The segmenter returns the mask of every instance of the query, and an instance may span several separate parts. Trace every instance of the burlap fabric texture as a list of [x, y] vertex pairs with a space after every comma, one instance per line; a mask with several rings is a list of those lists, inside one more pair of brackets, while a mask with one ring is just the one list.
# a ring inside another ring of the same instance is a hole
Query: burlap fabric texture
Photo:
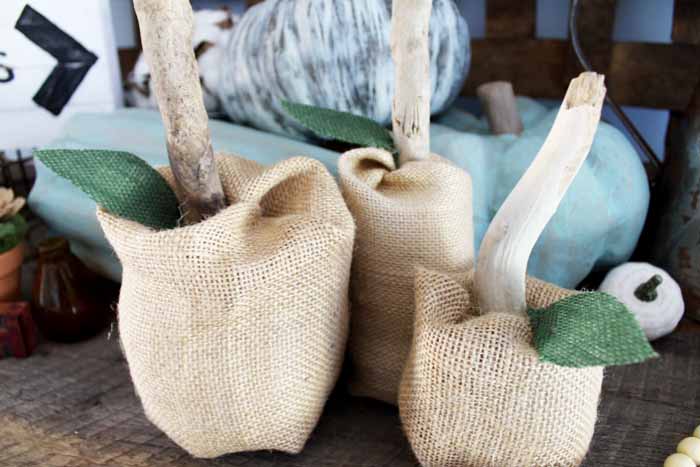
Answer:
[[[411, 350], [402, 379], [399, 401], [400, 414], [404, 430], [419, 461], [425, 467], [567, 467], [581, 465], [592, 439], [604, 370], [599, 367], [580, 369], [560, 367], [540, 361], [534, 347], [528, 318], [507, 313], [490, 313], [480, 316], [471, 291], [472, 282], [470, 277], [457, 280], [445, 274], [423, 270], [418, 272], [416, 280], [416, 329]], [[529, 306], [541, 308], [574, 293], [535, 279], [527, 279], [527, 299]]]
[[414, 279], [417, 266], [448, 272], [466, 270], [473, 262], [472, 181], [467, 173], [441, 157], [433, 155], [429, 160], [409, 162], [397, 169], [391, 153], [380, 149], [364, 148], [344, 153], [339, 162], [340, 182], [344, 197], [357, 225], [357, 233], [351, 282], [352, 317], [349, 350], [352, 363], [350, 390], [353, 395], [369, 397], [396, 404], [399, 382], [411, 342], [414, 317]]
[[[275, 450], [298, 454], [315, 426], [342, 365], [349, 324], [348, 286], [355, 226], [334, 179], [319, 162], [306, 158], [293, 158], [268, 168], [239, 157], [217, 157], [217, 163], [229, 208], [198, 224], [159, 232], [98, 209], [99, 222], [123, 265], [123, 280], [119, 304], [119, 330], [134, 385], [149, 419], [185, 450], [198, 457], [213, 457], [238, 451]], [[172, 186], [171, 169], [159, 169]]]

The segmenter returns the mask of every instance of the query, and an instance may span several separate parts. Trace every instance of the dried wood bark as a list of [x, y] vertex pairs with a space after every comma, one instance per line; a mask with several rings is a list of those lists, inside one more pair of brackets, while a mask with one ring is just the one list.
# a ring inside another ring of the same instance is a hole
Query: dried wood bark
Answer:
[[421, 160], [429, 157], [429, 135], [431, 94], [429, 45], [428, 36], [432, 5], [432, 0], [393, 0], [392, 14], [391, 48], [395, 71], [395, 92], [392, 111], [393, 134], [395, 143], [399, 151], [400, 164], [413, 160]]
[[477, 94], [484, 110], [491, 132], [496, 135], [503, 134], [520, 134], [523, 130], [523, 125], [517, 108], [517, 104], [512, 84], [504, 81], [498, 81], [482, 84], [477, 89]]
[[496, 312], [525, 313], [527, 308], [525, 290], [527, 263], [534, 245], [554, 213], [588, 154], [599, 122], [605, 93], [603, 75], [587, 72], [572, 81], [552, 128], [537, 156], [505, 201], [492, 221], [482, 242], [475, 277], [475, 290], [482, 313]]
[[183, 213], [187, 222], [194, 223], [213, 215], [225, 206], [225, 200], [214, 157], [208, 125], [208, 118], [204, 105], [197, 64], [192, 46], [193, 14], [189, 0], [135, 0], [134, 4], [139, 23], [145, 56], [151, 70], [151, 78], [166, 131], [167, 147], [171, 167], [182, 195]]

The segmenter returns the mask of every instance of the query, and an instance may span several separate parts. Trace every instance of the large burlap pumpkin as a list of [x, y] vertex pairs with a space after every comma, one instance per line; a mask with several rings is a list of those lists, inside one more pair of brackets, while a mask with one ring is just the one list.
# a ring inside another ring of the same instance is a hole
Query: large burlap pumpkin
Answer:
[[357, 235], [351, 283], [352, 321], [349, 348], [352, 363], [351, 390], [354, 395], [371, 397], [395, 404], [401, 375], [411, 342], [414, 314], [414, 287], [415, 267], [420, 266], [448, 272], [466, 270], [473, 262], [471, 207], [471, 181], [468, 174], [440, 157], [433, 155], [430, 159], [407, 162], [397, 169], [390, 153], [379, 149], [367, 148], [348, 152], [341, 157], [339, 164], [340, 181], [344, 197], [357, 225]]
[[[569, 320], [571, 312], [581, 319], [580, 313], [600, 311], [583, 306], [567, 308], [568, 317], [548, 305], [568, 303], [566, 297], [574, 293], [526, 277], [527, 261], [540, 234], [554, 213], [590, 149], [599, 119], [605, 92], [603, 77], [594, 73], [585, 73], [572, 81], [551, 131], [537, 156], [496, 214], [482, 242], [475, 272], [462, 283], [441, 272], [419, 271], [416, 281], [416, 320], [412, 346], [401, 382], [399, 407], [404, 429], [416, 455], [424, 467], [577, 467], [584, 458], [593, 434], [603, 374], [602, 364], [617, 360], [576, 358], [570, 356], [607, 355], [596, 344], [586, 348], [586, 341], [567, 333], [579, 331]], [[536, 350], [529, 314], [532, 310], [537, 315], [552, 313], [551, 320], [536, 320], [545, 323], [546, 340], [539, 331]], [[565, 358], [556, 360], [562, 367], [546, 361], [547, 349], [553, 349], [558, 338]], [[599, 330], [587, 326], [581, 331], [589, 338]]]
[[[506, 466], [559, 467], [578, 466], [584, 458], [593, 435], [603, 375], [603, 367], [567, 368], [541, 361], [533, 344], [528, 316], [494, 312], [481, 316], [473, 294], [471, 277], [459, 281], [443, 273], [419, 271], [416, 281], [416, 320], [413, 344], [402, 380], [399, 400], [400, 414], [405, 432], [420, 463], [425, 467], [502, 467]], [[542, 308], [575, 293], [535, 279], [527, 279], [527, 300], [529, 307]]]
[[[319, 162], [305, 158], [292, 158], [269, 168], [232, 156], [217, 158], [216, 163], [229, 206], [215, 216], [197, 224], [159, 232], [98, 209], [98, 220], [124, 266], [119, 309], [119, 330], [135, 388], [150, 420], [187, 451], [198, 457], [212, 457], [231, 452], [267, 449], [298, 453], [314, 428], [338, 375], [343, 357], [348, 327], [348, 284], [355, 226], [332, 177]], [[161, 169], [161, 173], [172, 183], [171, 169]]]
[[[392, 108], [393, 142], [397, 151], [398, 165], [392, 153], [370, 146], [345, 153], [340, 159], [338, 168], [343, 195], [357, 225], [357, 239], [353, 262], [351, 285], [352, 316], [350, 354], [353, 367], [350, 377], [350, 390], [354, 395], [370, 397], [395, 404], [401, 375], [410, 346], [414, 319], [414, 276], [417, 265], [448, 272], [463, 270], [473, 263], [472, 189], [469, 175], [441, 157], [430, 153], [429, 135], [431, 94], [428, 37], [432, 0], [413, 1], [410, 8], [400, 8], [396, 0], [392, 9], [391, 42], [395, 86]], [[380, 128], [368, 133], [380, 136], [384, 130]], [[356, 133], [348, 126], [346, 133]]]

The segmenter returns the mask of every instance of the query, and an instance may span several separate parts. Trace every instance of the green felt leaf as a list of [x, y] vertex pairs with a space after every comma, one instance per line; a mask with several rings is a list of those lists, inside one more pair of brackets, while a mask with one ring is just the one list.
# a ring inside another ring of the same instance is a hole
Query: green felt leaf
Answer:
[[637, 363], [658, 356], [653, 350], [634, 316], [625, 306], [610, 295], [598, 292], [590, 292], [575, 295], [559, 301], [544, 309], [529, 309], [528, 313], [533, 333], [534, 343], [542, 360], [561, 366], [579, 368], [595, 366], [610, 366]]
[[175, 227], [180, 216], [177, 199], [173, 191], [158, 172], [137, 156], [126, 152], [103, 150], [79, 150], [60, 149], [56, 150], [42, 150], [35, 152], [35, 156], [58, 175], [67, 179], [84, 192], [99, 205], [116, 215], [156, 229], [166, 229]]
[[283, 101], [282, 105], [289, 116], [305, 127], [321, 137], [333, 139], [364, 147], [375, 147], [394, 152], [395, 148], [392, 136], [387, 129], [370, 119], [349, 113], [323, 108]]

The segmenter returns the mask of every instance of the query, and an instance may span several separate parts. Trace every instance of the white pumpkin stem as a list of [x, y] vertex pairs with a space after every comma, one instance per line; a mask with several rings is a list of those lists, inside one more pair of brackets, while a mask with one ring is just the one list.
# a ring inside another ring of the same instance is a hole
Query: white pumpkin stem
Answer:
[[393, 0], [392, 13], [391, 48], [395, 71], [395, 92], [392, 109], [393, 139], [399, 151], [399, 163], [403, 164], [409, 161], [427, 159], [430, 153], [429, 149], [430, 143], [429, 135], [431, 92], [429, 46], [429, 27], [433, 0]]
[[151, 70], [151, 79], [166, 131], [167, 147], [171, 168], [183, 196], [185, 218], [191, 223], [213, 215], [225, 206], [225, 199], [214, 157], [208, 125], [208, 116], [205, 109], [197, 64], [192, 45], [193, 23], [193, 11], [189, 0], [135, 0], [134, 4], [139, 23], [145, 57]]
[[475, 291], [482, 313], [497, 312], [523, 313], [527, 310], [525, 290], [527, 263], [534, 245], [554, 213], [588, 154], [597, 128], [605, 95], [604, 76], [586, 71], [571, 82], [554, 124], [537, 156], [507, 198], [492, 221], [482, 242], [475, 277]]
[[491, 132], [496, 135], [505, 134], [520, 134], [523, 130], [523, 125], [517, 107], [517, 103], [512, 84], [506, 81], [495, 81], [482, 84], [477, 88], [476, 92], [484, 110]]

